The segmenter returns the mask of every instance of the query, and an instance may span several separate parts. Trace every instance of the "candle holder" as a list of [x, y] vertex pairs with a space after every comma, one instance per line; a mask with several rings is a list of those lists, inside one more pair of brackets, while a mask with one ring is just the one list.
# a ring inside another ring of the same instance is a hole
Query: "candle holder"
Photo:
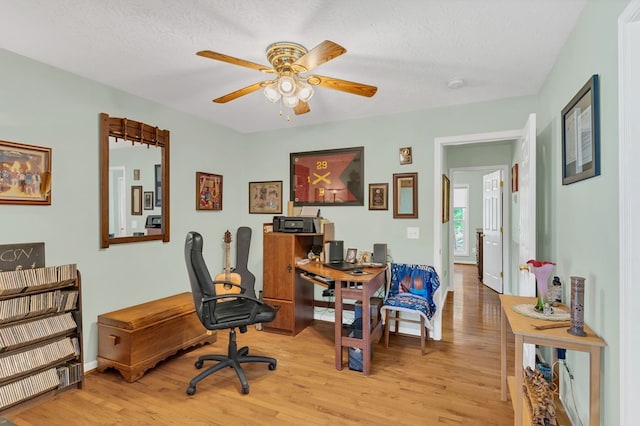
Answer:
[[567, 332], [575, 336], [586, 337], [587, 335], [584, 329], [584, 284], [585, 278], [573, 276], [571, 277], [571, 312], [570, 310], [571, 325]]

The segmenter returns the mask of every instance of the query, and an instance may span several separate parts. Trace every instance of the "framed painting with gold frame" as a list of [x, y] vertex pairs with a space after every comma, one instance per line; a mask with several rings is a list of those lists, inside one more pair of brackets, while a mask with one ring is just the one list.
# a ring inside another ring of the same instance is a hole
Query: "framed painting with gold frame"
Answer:
[[51, 205], [51, 148], [42, 147], [0, 140], [0, 204]]
[[442, 223], [448, 222], [450, 218], [450, 180], [444, 173], [442, 176]]

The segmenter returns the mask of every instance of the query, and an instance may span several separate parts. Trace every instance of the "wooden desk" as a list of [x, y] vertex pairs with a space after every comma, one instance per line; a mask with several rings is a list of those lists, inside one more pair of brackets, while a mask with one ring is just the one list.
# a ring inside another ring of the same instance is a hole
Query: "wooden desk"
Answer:
[[589, 424], [593, 426], [600, 424], [600, 384], [601, 348], [607, 344], [585, 325], [584, 330], [587, 334], [586, 338], [568, 334], [566, 327], [546, 330], [537, 330], [531, 325], [538, 325], [547, 324], [547, 321], [528, 317], [514, 311], [512, 306], [524, 303], [535, 304], [537, 298], [505, 295], [499, 295], [502, 307], [501, 322], [501, 396], [503, 401], [507, 401], [507, 350], [506, 345], [507, 321], [515, 336], [515, 361], [514, 379], [515, 383], [512, 401], [514, 408], [514, 424], [518, 426], [522, 425], [523, 419], [523, 398], [522, 394], [523, 376], [523, 344], [528, 343], [556, 348], [587, 352], [590, 360], [590, 403]]
[[[348, 272], [341, 271], [327, 267], [317, 262], [310, 262], [305, 265], [297, 265], [298, 270], [314, 275], [330, 278], [335, 281], [335, 357], [336, 369], [343, 370], [343, 347], [349, 347], [360, 348], [363, 352], [363, 375], [370, 375], [372, 342], [378, 342], [382, 334], [382, 320], [372, 326], [368, 326], [371, 322], [370, 299], [378, 289], [385, 285], [386, 279], [386, 268], [362, 268], [368, 274], [358, 275], [353, 275]], [[361, 300], [362, 304], [362, 320], [363, 328], [362, 339], [345, 336], [343, 330], [343, 299]], [[300, 274], [301, 278], [326, 287], [325, 283]]]

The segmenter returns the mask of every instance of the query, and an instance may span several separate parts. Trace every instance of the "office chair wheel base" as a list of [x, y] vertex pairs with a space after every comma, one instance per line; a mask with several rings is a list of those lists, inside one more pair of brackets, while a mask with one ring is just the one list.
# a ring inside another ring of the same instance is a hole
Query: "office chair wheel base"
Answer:
[[276, 369], [276, 364], [277, 366], [276, 362], [272, 362], [274, 363], [270, 363], [268, 364], [268, 368], [271, 372], [272, 371]]
[[204, 363], [202, 360], [197, 360], [199, 361], [196, 361], [194, 365], [196, 367], [194, 368], [201, 369], [203, 367]]
[[186, 394], [192, 396], [190, 395], [194, 395], [196, 392], [196, 387], [194, 386], [189, 386], [186, 391]]
[[248, 387], [243, 387], [242, 390], [242, 394], [246, 394], [245, 395], [249, 394], [249, 387], [247, 386]]

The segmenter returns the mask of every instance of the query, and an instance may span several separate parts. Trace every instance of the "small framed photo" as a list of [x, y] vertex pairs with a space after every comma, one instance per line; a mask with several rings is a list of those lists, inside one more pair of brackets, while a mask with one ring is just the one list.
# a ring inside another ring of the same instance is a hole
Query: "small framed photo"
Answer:
[[373, 183], [369, 185], [369, 210], [388, 210], [388, 183]]
[[599, 117], [599, 84], [598, 75], [596, 74], [591, 77], [571, 100], [562, 111], [562, 185], [568, 185], [592, 177], [600, 175], [600, 140]]
[[133, 180], [140, 180], [140, 169], [134, 169], [133, 172]]
[[51, 205], [51, 148], [41, 147], [5, 141], [0, 140], [0, 204]]
[[223, 192], [223, 176], [220, 175], [202, 172], [196, 172], [196, 210], [212, 210], [216, 211], [222, 210]]
[[518, 173], [518, 163], [515, 163], [511, 171], [511, 189], [512, 193], [518, 192], [518, 178], [519, 180]]
[[282, 213], [282, 181], [264, 181], [260, 182], [249, 182], [249, 213], [280, 214]]
[[402, 147], [404, 148], [400, 148], [399, 155], [400, 153], [400, 163], [401, 165], [412, 164], [412, 148], [410, 147]]
[[268, 223], [263, 223], [263, 233], [268, 233], [273, 232], [273, 222], [266, 222]]
[[143, 187], [139, 185], [131, 186], [131, 215], [142, 215], [143, 205]]
[[154, 208], [154, 192], [152, 191], [145, 191], [144, 194], [144, 210], [153, 210]]
[[345, 261], [349, 263], [356, 263], [357, 259], [357, 249], [355, 248], [348, 248], [346, 256]]

